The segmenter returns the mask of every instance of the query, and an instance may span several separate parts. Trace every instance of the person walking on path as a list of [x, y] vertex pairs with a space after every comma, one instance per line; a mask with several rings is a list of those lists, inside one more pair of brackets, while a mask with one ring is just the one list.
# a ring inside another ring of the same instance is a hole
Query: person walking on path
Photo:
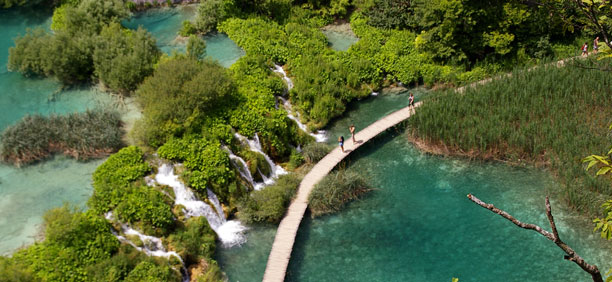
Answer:
[[414, 97], [413, 93], [410, 93], [409, 100], [409, 109], [415, 110], [413, 109], [415, 109], [414, 102]]
[[355, 142], [355, 136], [354, 134], [355, 130], [355, 126], [352, 124], [349, 128], [351, 135], [353, 144], [355, 144], [356, 140]]
[[342, 136], [341, 135], [338, 139], [339, 145], [343, 153], [345, 152], [344, 149], [343, 144], [344, 146], [344, 137]]
[[581, 46], [582, 54], [580, 54], [584, 57], [588, 56], [588, 44], [586, 41], [582, 47]]
[[596, 54], [598, 53], [599, 45], [599, 37], [596, 37], [593, 42], [593, 53]]

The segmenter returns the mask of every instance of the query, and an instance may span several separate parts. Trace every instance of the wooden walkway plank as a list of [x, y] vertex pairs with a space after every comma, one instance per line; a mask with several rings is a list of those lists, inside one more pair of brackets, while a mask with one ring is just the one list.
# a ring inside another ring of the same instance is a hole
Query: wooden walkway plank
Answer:
[[269, 257], [263, 279], [264, 282], [280, 282], [284, 281], [292, 250], [299, 227], [308, 205], [308, 197], [314, 186], [326, 176], [339, 163], [347, 156], [361, 146], [379, 134], [405, 120], [410, 117], [416, 107], [420, 106], [422, 102], [418, 102], [412, 110], [407, 107], [394, 112], [382, 118], [355, 134], [355, 139], [361, 142], [353, 143], [350, 139], [345, 140], [345, 154], [337, 147], [316, 164], [300, 183], [296, 197], [289, 207], [285, 216], [279, 224]]

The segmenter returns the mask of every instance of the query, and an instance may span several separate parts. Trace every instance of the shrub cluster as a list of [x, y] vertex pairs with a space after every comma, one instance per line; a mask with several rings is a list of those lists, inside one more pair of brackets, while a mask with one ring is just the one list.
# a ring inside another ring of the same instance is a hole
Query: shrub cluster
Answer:
[[345, 204], [353, 200], [357, 199], [363, 194], [371, 190], [364, 176], [356, 172], [349, 170], [340, 170], [328, 174], [321, 182], [316, 185], [309, 196], [309, 208], [313, 216], [318, 216], [339, 211], [343, 208]]
[[280, 176], [273, 185], [268, 186], [261, 190], [251, 192], [249, 196], [240, 203], [238, 210], [238, 217], [242, 220], [248, 223], [257, 222], [278, 223], [283, 217], [287, 208], [296, 192], [301, 180], [302, 179], [294, 174]]
[[52, 26], [54, 30], [52, 34], [41, 29], [31, 30], [15, 40], [15, 46], [9, 49], [9, 57], [8, 68], [13, 71], [18, 71], [28, 75], [32, 74], [55, 77], [65, 84], [71, 84], [89, 80], [92, 76], [100, 80], [104, 85], [117, 92], [124, 93], [134, 90], [142, 80], [153, 72], [153, 66], [158, 60], [160, 53], [156, 46], [155, 41], [148, 32], [142, 29], [131, 31], [121, 27], [120, 21], [128, 17], [129, 12], [123, 2], [119, 0], [107, 1], [85, 0], [79, 3], [68, 3], [56, 9], [54, 13]]
[[122, 146], [122, 135], [120, 115], [116, 112], [100, 110], [101, 111], [89, 111], [82, 113], [75, 113], [63, 116], [55, 115], [47, 117], [39, 115], [27, 116], [14, 125], [8, 127], [2, 132], [0, 148], [0, 159], [5, 162], [17, 165], [26, 164], [46, 158], [55, 153], [62, 153], [80, 160], [105, 156], [115, 151]]

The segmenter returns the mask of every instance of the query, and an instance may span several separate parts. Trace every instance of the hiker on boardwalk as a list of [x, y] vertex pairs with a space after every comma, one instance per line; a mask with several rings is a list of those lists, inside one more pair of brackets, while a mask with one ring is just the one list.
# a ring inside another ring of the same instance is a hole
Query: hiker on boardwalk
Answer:
[[355, 144], [356, 140], [355, 142], [355, 136], [354, 134], [355, 130], [355, 126], [352, 124], [349, 128], [351, 135], [353, 144]]
[[409, 101], [409, 109], [415, 110], [413, 109], [415, 109], [414, 102], [414, 96], [412, 92], [410, 92]]
[[584, 57], [588, 56], [588, 44], [586, 41], [583, 46], [581, 48], [582, 54], [580, 54]]
[[599, 37], [596, 37], [593, 42], [593, 53], [596, 54], [598, 53], [599, 45]]
[[344, 137], [342, 136], [341, 135], [338, 139], [339, 145], [343, 153], [345, 152], [344, 149], [343, 144], [344, 146]]

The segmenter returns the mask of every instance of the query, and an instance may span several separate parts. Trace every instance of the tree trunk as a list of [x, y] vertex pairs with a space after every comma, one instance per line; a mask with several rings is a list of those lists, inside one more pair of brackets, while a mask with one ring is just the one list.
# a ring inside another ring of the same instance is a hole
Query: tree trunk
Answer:
[[541, 228], [539, 225], [524, 223], [518, 220], [506, 212], [497, 208], [492, 204], [487, 204], [471, 194], [466, 195], [470, 200], [484, 208], [485, 208], [503, 217], [518, 226], [524, 229], [534, 230], [553, 242], [566, 253], [565, 259], [575, 262], [579, 266], [585, 271], [591, 275], [594, 282], [603, 282], [602, 276], [596, 265], [591, 265], [587, 263], [570, 247], [561, 240], [558, 233], [551, 210], [551, 208], [548, 195], [545, 200], [546, 210], [546, 214], [552, 229], [552, 233]]

